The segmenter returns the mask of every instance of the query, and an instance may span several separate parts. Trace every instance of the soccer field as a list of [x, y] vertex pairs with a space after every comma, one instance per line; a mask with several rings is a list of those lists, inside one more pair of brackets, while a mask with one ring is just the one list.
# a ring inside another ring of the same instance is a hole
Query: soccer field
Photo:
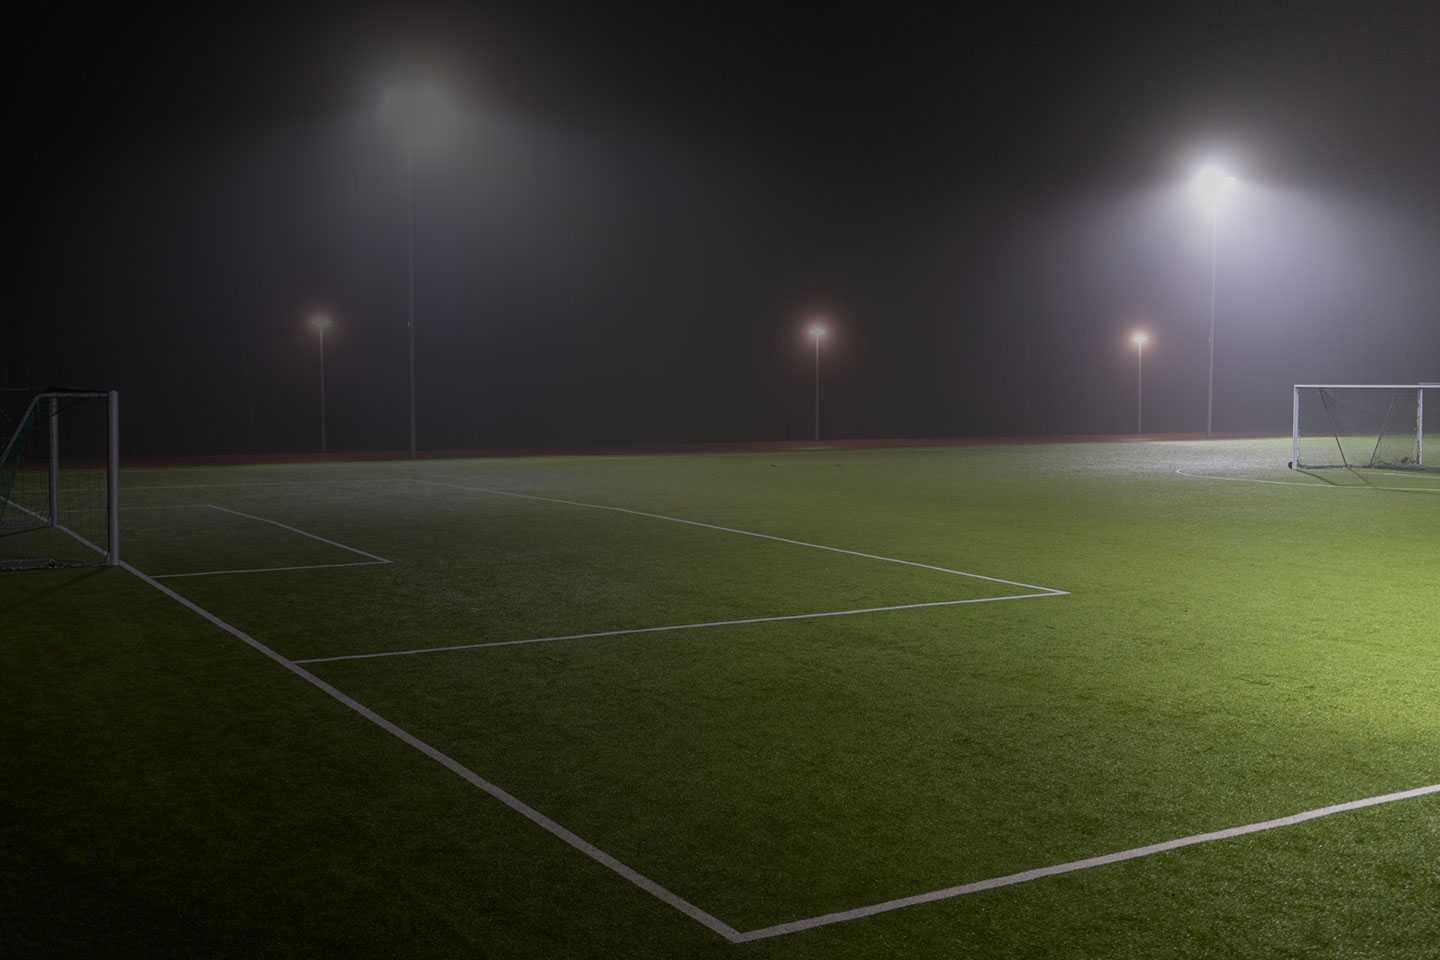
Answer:
[[[120, 519], [127, 567], [0, 574], [0, 780], [0, 955], [551, 957], [1434, 957], [1440, 934], [1440, 481], [1434, 474], [1287, 471], [1289, 439], [449, 460], [126, 470]], [[32, 549], [43, 532], [0, 538], [0, 558]]]

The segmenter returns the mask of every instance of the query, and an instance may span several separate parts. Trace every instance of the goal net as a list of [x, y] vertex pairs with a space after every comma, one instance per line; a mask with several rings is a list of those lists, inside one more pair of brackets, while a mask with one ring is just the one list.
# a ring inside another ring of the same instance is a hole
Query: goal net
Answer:
[[[1405, 385], [1297, 385], [1293, 389], [1292, 469], [1357, 468], [1440, 471], [1440, 442], [1434, 435], [1440, 426], [1440, 384], [1413, 384]], [[1427, 438], [1426, 412], [1427, 395], [1430, 402], [1430, 434]]]
[[73, 391], [6, 391], [0, 397], [0, 517], [0, 570], [18, 570], [62, 566], [112, 565], [119, 562], [118, 501], [118, 396], [117, 392]]

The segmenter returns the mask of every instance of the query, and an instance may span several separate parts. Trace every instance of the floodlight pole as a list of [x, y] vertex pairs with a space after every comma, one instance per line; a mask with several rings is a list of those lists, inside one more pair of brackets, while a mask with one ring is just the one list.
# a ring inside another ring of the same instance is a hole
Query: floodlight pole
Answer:
[[822, 336], [818, 330], [814, 335], [814, 440], [818, 442], [820, 438], [820, 352]]
[[[414, 226], [413, 181], [413, 117], [410, 117], [405, 132], [405, 150], [407, 219], [408, 318], [407, 322], [409, 357], [409, 452], [411, 460], [416, 457], [415, 368], [415, 347], [414, 334], [415, 322], [414, 299]], [[412, 112], [415, 106], [411, 103]]]
[[1218, 227], [1220, 214], [1218, 200], [1211, 212], [1212, 219], [1210, 315], [1209, 356], [1209, 373], [1208, 378], [1206, 435], [1209, 439], [1213, 433], [1214, 366], [1215, 358], [1216, 313], [1216, 301], [1218, 262]]
[[327, 452], [326, 413], [326, 386], [325, 363], [325, 328], [324, 324], [318, 324], [320, 355], [320, 438], [321, 442], [320, 447], [322, 454]]
[[1145, 341], [1137, 338], [1136, 342], [1137, 350], [1137, 435], [1143, 435], [1143, 350]]

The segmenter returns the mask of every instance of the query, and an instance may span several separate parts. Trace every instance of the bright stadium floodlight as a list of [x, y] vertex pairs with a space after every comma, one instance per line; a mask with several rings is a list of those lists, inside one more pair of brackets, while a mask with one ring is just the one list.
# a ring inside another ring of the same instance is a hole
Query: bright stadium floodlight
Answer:
[[1214, 357], [1216, 322], [1216, 293], [1218, 265], [1218, 226], [1225, 199], [1232, 193], [1238, 181], [1234, 176], [1215, 164], [1207, 164], [1197, 170], [1192, 180], [1192, 186], [1198, 200], [1211, 222], [1211, 276], [1210, 321], [1206, 433], [1207, 437], [1213, 436]]
[[1195, 172], [1193, 184], [1198, 200], [1210, 214], [1217, 212], [1226, 197], [1237, 182], [1236, 178], [1214, 164], [1207, 164]]
[[817, 318], [808, 329], [808, 333], [814, 342], [814, 439], [819, 442], [820, 436], [820, 352], [821, 342], [826, 336], [828, 332], [824, 323]]
[[1138, 331], [1133, 334], [1131, 339], [1137, 350], [1137, 434], [1143, 434], [1143, 356], [1144, 348], [1149, 341], [1149, 334], [1144, 331]]
[[319, 336], [320, 356], [320, 448], [322, 453], [327, 452], [326, 417], [325, 343], [325, 332], [333, 326], [333, 320], [327, 313], [319, 312], [310, 316], [310, 324], [317, 332]]

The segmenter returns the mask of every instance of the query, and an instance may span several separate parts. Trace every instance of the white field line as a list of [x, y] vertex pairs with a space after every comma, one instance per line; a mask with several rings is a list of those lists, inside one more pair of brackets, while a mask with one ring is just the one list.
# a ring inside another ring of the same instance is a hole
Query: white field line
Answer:
[[1049, 593], [1024, 594], [968, 599], [935, 601], [845, 610], [700, 622], [696, 623], [621, 629], [514, 640], [494, 641], [370, 653], [304, 658], [297, 658], [293, 662], [302, 664], [371, 659], [543, 643], [572, 640], [591, 639], [730, 626], [847, 616], [927, 608], [1046, 598], [1057, 595]]
[[[1325, 807], [1282, 818], [1186, 837], [1138, 848], [938, 890], [861, 907], [742, 932], [692, 904], [587, 841], [441, 751], [378, 714], [304, 668], [124, 561], [119, 566], [217, 627], [241, 641], [494, 798], [601, 865], [734, 944], [766, 939], [977, 892], [1153, 855], [1188, 846], [1222, 840], [1297, 824], [1343, 812], [1440, 793], [1440, 784]], [[67, 529], [60, 528], [102, 555], [102, 550]]]
[[1063, 590], [968, 572], [915, 561], [905, 560], [725, 526], [620, 507], [464, 485], [446, 481], [415, 478], [417, 482], [485, 494], [606, 511], [681, 524], [867, 559], [924, 569], [951, 575], [980, 580], [1037, 591], [1044, 595], [1065, 596], [1070, 594]]
[[373, 553], [338, 542], [275, 520], [216, 505], [210, 504], [211, 509], [237, 516], [272, 525], [299, 535], [340, 549], [361, 556], [365, 557], [374, 562], [385, 564], [393, 562]]
[[732, 943], [739, 942], [740, 934], [734, 928], [689, 902], [605, 852], [428, 743], [420, 739], [264, 644], [126, 562], [119, 565], [163, 594], [257, 651], [382, 729], [436, 762], [596, 862]]
[[[194, 503], [190, 504], [174, 504], [141, 506], [123, 505], [121, 509], [122, 516], [127, 513], [137, 511], [156, 511], [186, 509], [209, 509], [209, 504]], [[108, 508], [71, 508], [61, 513], [85, 513], [106, 512]]]
[[349, 562], [281, 566], [257, 568], [213, 570], [170, 574], [160, 574], [150, 575], [155, 579], [172, 579], [239, 574], [252, 574], [306, 570], [387, 565], [393, 561], [385, 560], [362, 560]]
[[1440, 493], [1440, 486], [1432, 487], [1407, 487], [1378, 484], [1373, 486], [1367, 485], [1352, 485], [1330, 484], [1320, 481], [1311, 482], [1297, 481], [1284, 481], [1202, 474], [1192, 473], [1178, 468], [1174, 471], [1177, 475], [1192, 479], [1272, 485], [1284, 485], [1323, 490], [1348, 490], [1369, 491], [1382, 490], [1406, 492]]
[[275, 520], [212, 504], [204, 504], [209, 509], [268, 524], [302, 536], [366, 558], [361, 561], [279, 566], [256, 568], [226, 569], [151, 575], [156, 579], [163, 579], [240, 574], [251, 574], [391, 564], [392, 561], [369, 552], [341, 543]]
[[414, 478], [406, 477], [353, 477], [330, 479], [263, 481], [242, 481], [180, 484], [132, 484], [127, 486], [127, 493], [138, 494], [153, 490], [232, 488], [308, 485], [330, 486], [342, 484], [353, 484], [399, 482], [410, 482]]
[[[103, 556], [108, 556], [107, 551], [101, 548], [77, 532], [62, 524], [55, 524], [53, 528], [65, 533], [93, 551]], [[4, 498], [11, 506], [23, 512], [49, 526], [49, 519], [17, 502], [8, 498]]]
[[1028, 594], [969, 599], [936, 601], [853, 609], [708, 621], [694, 623], [618, 629], [513, 640], [493, 641], [324, 657], [296, 658], [298, 664], [372, 659], [576, 640], [776, 622], [869, 614], [896, 611], [1070, 595], [1067, 591], [976, 574], [913, 561], [904, 560], [734, 528], [618, 507], [467, 486], [441, 481], [416, 479], [421, 483], [447, 487], [485, 495], [492, 495], [615, 512], [713, 530], [912, 567], [1036, 591]]
[[740, 942], [750, 942], [859, 919], [905, 908], [1040, 879], [1151, 856], [1190, 846], [1220, 841], [1294, 825], [1350, 811], [1431, 795], [1440, 795], [1440, 783], [1389, 794], [1324, 807], [1280, 818], [1171, 840], [1090, 858], [1059, 864], [887, 901], [853, 909], [826, 914], [743, 932], [739, 938]]

